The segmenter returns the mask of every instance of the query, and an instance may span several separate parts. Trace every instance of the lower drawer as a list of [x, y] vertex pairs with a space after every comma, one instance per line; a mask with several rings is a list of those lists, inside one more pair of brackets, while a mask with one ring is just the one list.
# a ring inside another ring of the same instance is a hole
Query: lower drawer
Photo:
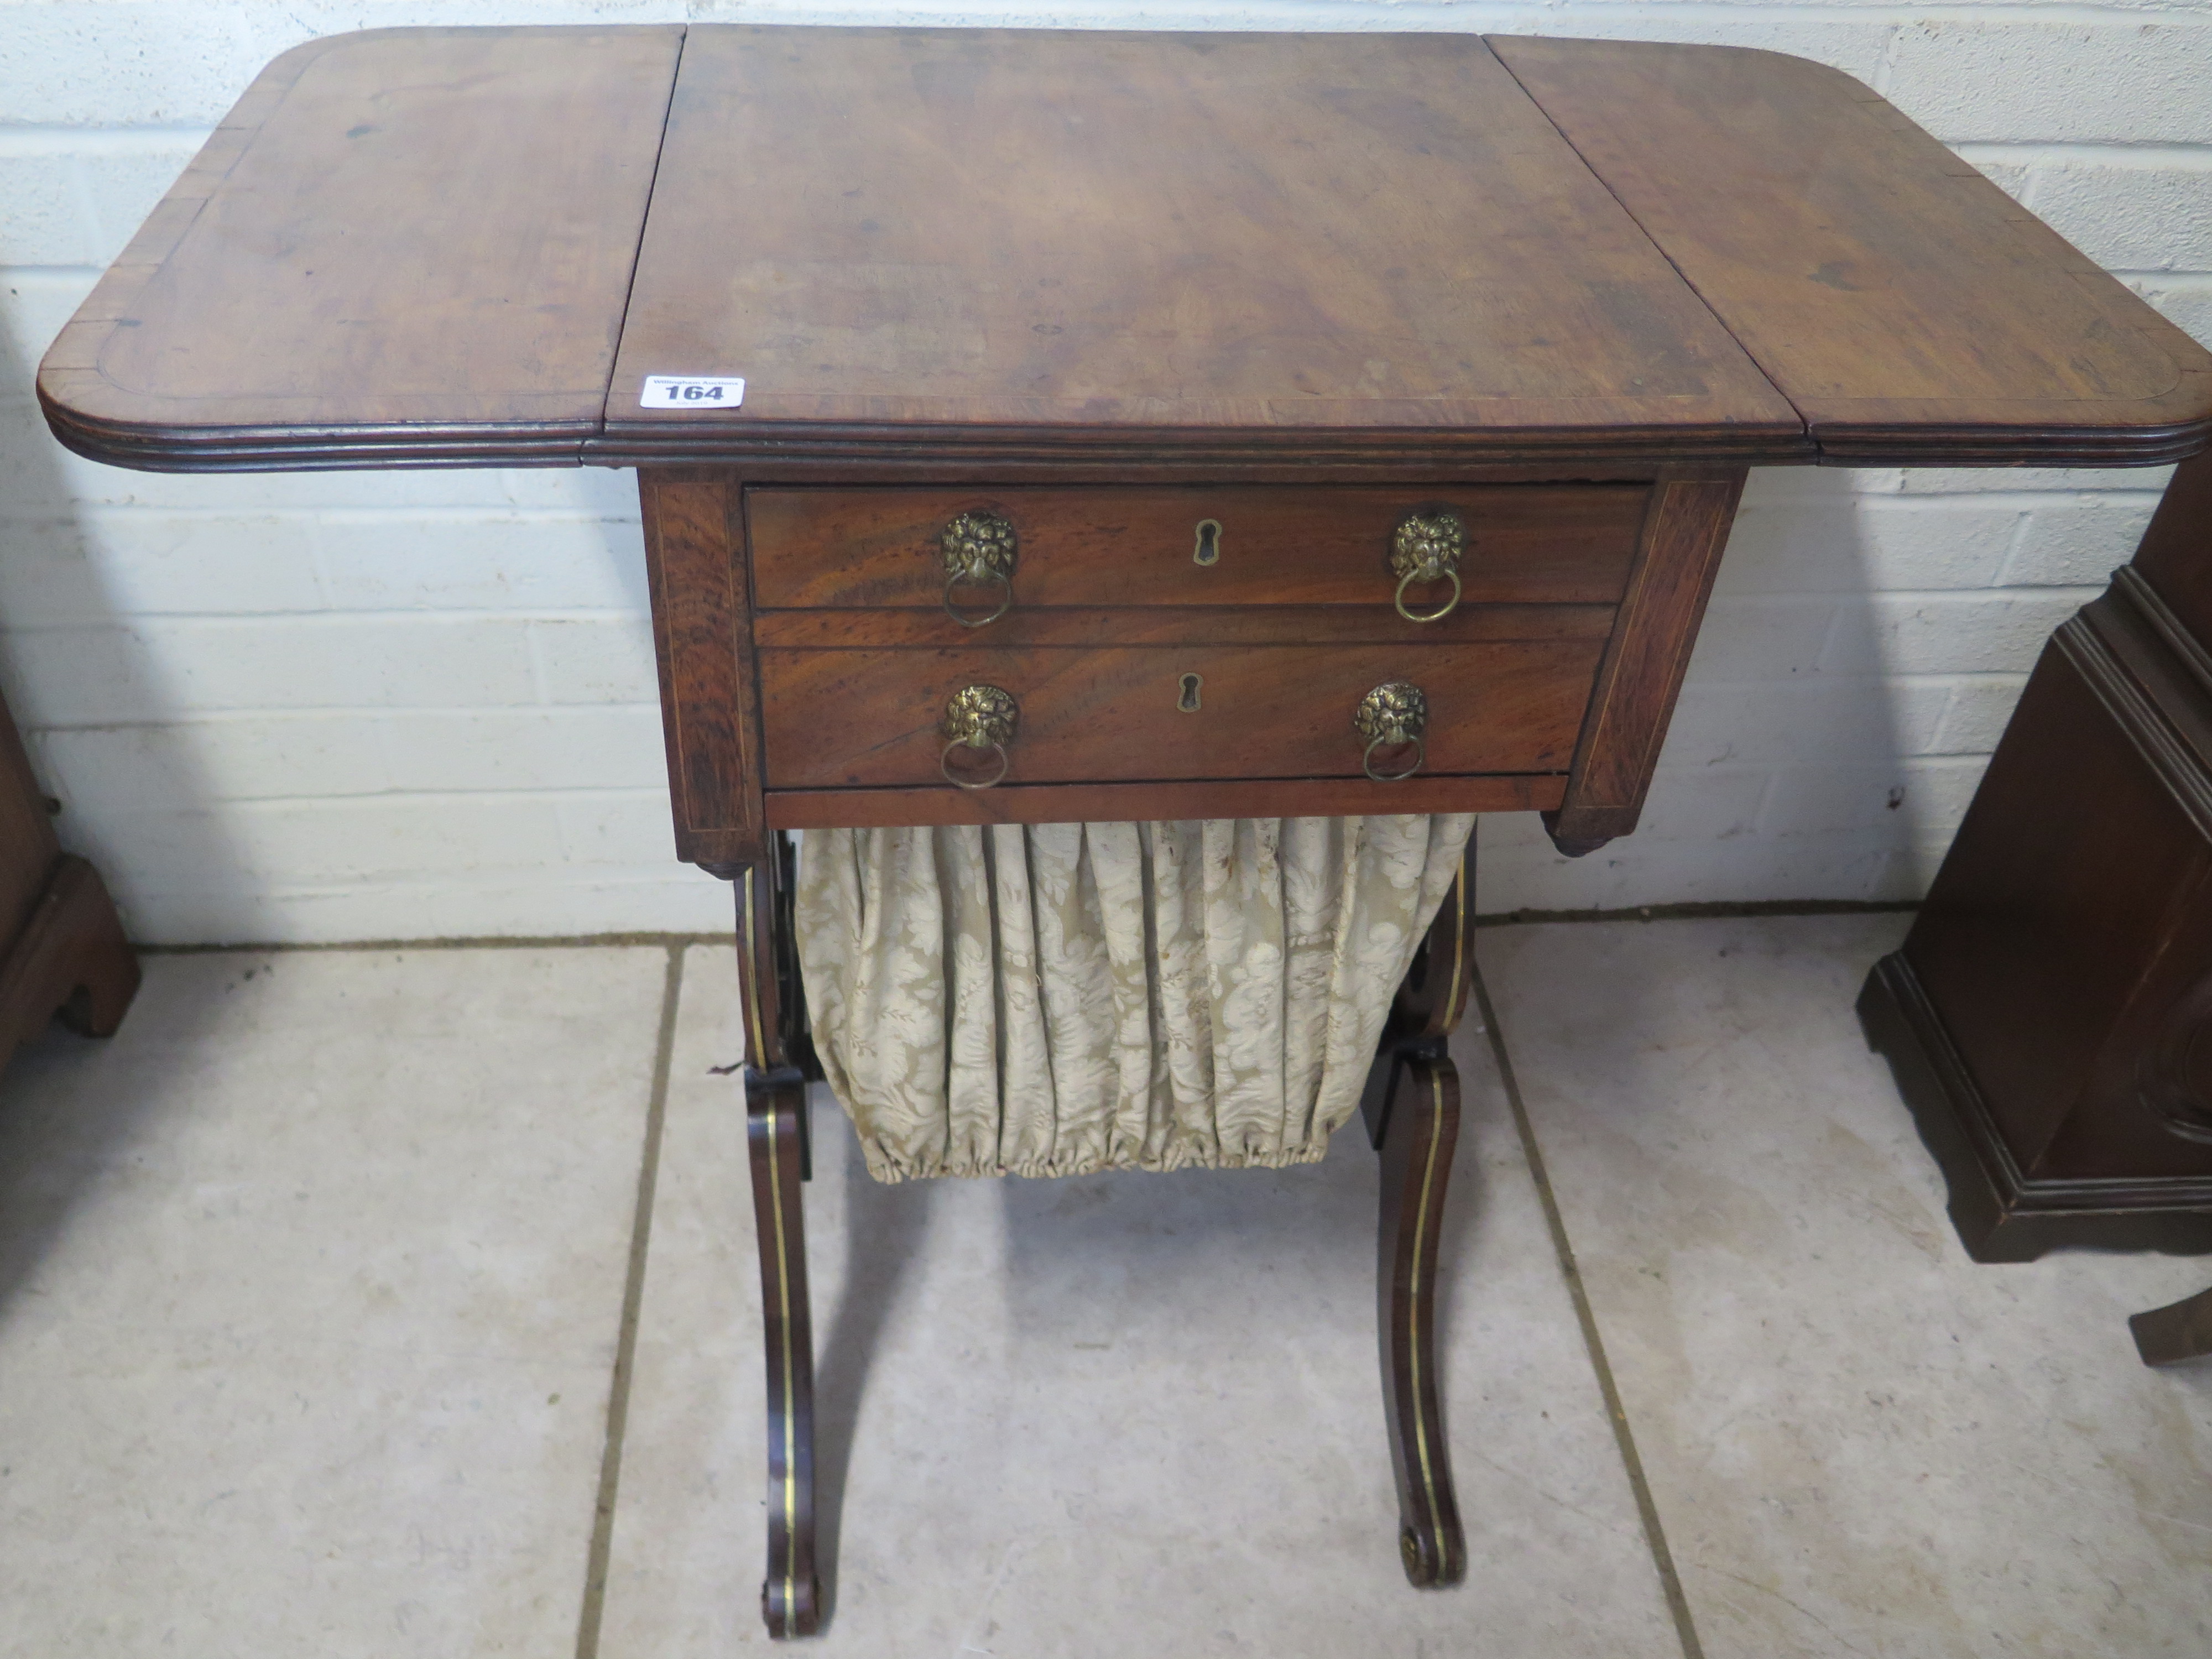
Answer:
[[1565, 772], [1570, 763], [1603, 647], [1596, 641], [1409, 646], [1386, 644], [759, 651], [766, 787], [770, 790], [942, 785], [946, 706], [965, 686], [992, 685], [1011, 695], [1018, 711], [1002, 781], [1021, 783], [1360, 777], [1367, 741], [1353, 726], [1361, 699], [1382, 683], [1407, 680], [1421, 688], [1429, 706], [1422, 775]]

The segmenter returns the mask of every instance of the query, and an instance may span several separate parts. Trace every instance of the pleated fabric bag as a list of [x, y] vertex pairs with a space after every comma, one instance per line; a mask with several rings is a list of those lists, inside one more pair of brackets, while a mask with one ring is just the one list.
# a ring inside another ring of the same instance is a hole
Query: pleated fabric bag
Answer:
[[881, 1181], [952, 1175], [1067, 1176], [1108, 1169], [1268, 1166], [1316, 1161], [1355, 1110], [1394, 993], [1462, 865], [1474, 816], [1411, 816], [807, 830], [801, 840], [795, 929], [815, 1044], [829, 1082], [854, 1123], [871, 1173]]

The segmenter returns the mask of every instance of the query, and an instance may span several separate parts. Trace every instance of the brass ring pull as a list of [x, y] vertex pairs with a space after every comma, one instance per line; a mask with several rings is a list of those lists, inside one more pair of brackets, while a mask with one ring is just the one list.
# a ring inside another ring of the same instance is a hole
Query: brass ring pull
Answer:
[[[1396, 610], [1409, 621], [1425, 623], [1439, 621], [1450, 613], [1459, 604], [1462, 590], [1457, 568], [1468, 541], [1464, 524], [1456, 514], [1447, 510], [1429, 514], [1407, 514], [1393, 531], [1389, 567], [1400, 579], [1394, 599]], [[1408, 607], [1404, 598], [1409, 586], [1448, 580], [1451, 582], [1451, 597], [1440, 607], [1430, 612], [1416, 612]]]
[[1408, 608], [1405, 597], [1407, 586], [1425, 579], [1424, 572], [1417, 568], [1407, 572], [1401, 577], [1394, 597], [1395, 607], [1401, 615], [1412, 622], [1425, 623], [1441, 620], [1453, 611], [1460, 601], [1462, 591], [1461, 580], [1455, 569], [1446, 568], [1439, 574], [1451, 584], [1451, 596], [1442, 606], [1430, 612], [1419, 613]]
[[[948, 739], [940, 756], [940, 770], [948, 781], [959, 787], [974, 790], [992, 787], [1006, 777], [1010, 763], [1009, 747], [1018, 731], [1019, 711], [1016, 699], [1003, 689], [989, 684], [973, 684], [962, 689], [948, 701], [939, 731]], [[997, 762], [996, 770], [987, 779], [966, 779], [955, 773], [950, 763], [956, 749], [994, 750]]]
[[[1416, 684], [1404, 681], [1393, 681], [1374, 687], [1362, 700], [1354, 715], [1354, 728], [1368, 740], [1362, 759], [1363, 772], [1373, 781], [1386, 783], [1405, 780], [1420, 769], [1425, 760], [1425, 739], [1428, 714], [1425, 696]], [[1410, 745], [1415, 749], [1412, 765], [1396, 773], [1376, 773], [1372, 765], [1377, 749]]]
[[954, 750], [974, 746], [957, 738], [946, 743], [940, 757], [940, 769], [948, 781], [963, 789], [981, 790], [994, 787], [1004, 778], [1011, 760], [1004, 745], [994, 742], [986, 745], [995, 751], [997, 761], [996, 771], [987, 779], [975, 780], [965, 779], [955, 774], [949, 763]]
[[[942, 531], [939, 538], [941, 560], [947, 576], [941, 600], [947, 615], [964, 627], [980, 628], [1004, 615], [1013, 601], [1012, 579], [1018, 560], [1018, 538], [1014, 525], [1002, 515], [986, 508], [958, 514]], [[963, 584], [994, 583], [1000, 588], [998, 605], [986, 615], [967, 615], [955, 604], [954, 589]]]
[[987, 614], [979, 617], [964, 614], [955, 605], [954, 589], [966, 580], [978, 580], [961, 572], [957, 572], [947, 578], [943, 594], [943, 605], [947, 615], [963, 627], [980, 628], [995, 620], [1010, 608], [1013, 598], [1010, 577], [993, 572], [985, 580], [994, 580], [1000, 584], [1001, 594], [998, 605]]
[[1383, 783], [1402, 781], [1412, 776], [1419, 770], [1425, 761], [1425, 740], [1418, 736], [1412, 739], [1415, 752], [1412, 764], [1401, 772], [1388, 774], [1376, 773], [1372, 768], [1372, 757], [1376, 750], [1386, 745], [1386, 738], [1379, 737], [1370, 741], [1363, 757], [1363, 772], [1372, 781]]

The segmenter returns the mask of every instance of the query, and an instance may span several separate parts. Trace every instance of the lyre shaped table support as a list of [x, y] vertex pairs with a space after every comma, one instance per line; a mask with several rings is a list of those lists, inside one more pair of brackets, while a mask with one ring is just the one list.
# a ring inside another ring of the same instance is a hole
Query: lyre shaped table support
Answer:
[[[1468, 1560], [1446, 1444], [1436, 1328], [1440, 1238], [1460, 1117], [1459, 1079], [1447, 1047], [1473, 988], [1470, 848], [1395, 998], [1360, 1103], [1365, 1129], [1380, 1158], [1377, 1326], [1385, 1417], [1400, 1504], [1400, 1553], [1408, 1582], [1422, 1589], [1460, 1583]], [[746, 1056], [743, 1073], [763, 1309], [766, 1380], [766, 1566], [760, 1603], [769, 1635], [779, 1639], [815, 1633], [827, 1607], [823, 1582], [835, 1569], [817, 1553], [812, 1358], [802, 1186], [812, 1174], [806, 1085], [822, 1076], [808, 1033], [793, 924], [793, 854], [785, 842], [770, 860], [746, 866], [709, 866], [733, 883]]]

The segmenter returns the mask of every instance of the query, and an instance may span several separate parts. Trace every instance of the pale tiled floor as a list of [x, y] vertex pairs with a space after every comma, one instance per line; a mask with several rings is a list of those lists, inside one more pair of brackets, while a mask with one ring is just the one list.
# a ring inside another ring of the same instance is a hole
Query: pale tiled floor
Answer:
[[[1859, 979], [1903, 925], [1879, 916], [1514, 927], [1482, 935], [1483, 969], [1598, 1342], [1593, 1351], [1480, 1018], [1457, 1044], [1468, 1111], [1446, 1243], [1448, 1412], [1472, 1565], [1462, 1589], [1419, 1595], [1402, 1584], [1374, 1364], [1371, 1156], [1353, 1130], [1322, 1165], [1291, 1171], [875, 1188], [825, 1100], [810, 1193], [825, 1474], [842, 1498], [837, 1601], [823, 1655], [1279, 1656], [2201, 1656], [2212, 1650], [2212, 1366], [2152, 1373], [2135, 1360], [2124, 1316], [2212, 1283], [2212, 1262], [2068, 1254], [2015, 1267], [1969, 1264], [1943, 1218], [1939, 1182], [1849, 1011]], [[21, 1054], [0, 1085], [0, 1653], [14, 1656], [514, 1655], [685, 1659], [762, 1643], [758, 1325], [738, 1093], [731, 956], [701, 946], [159, 956], [122, 1036], [101, 1045], [55, 1033]]]

